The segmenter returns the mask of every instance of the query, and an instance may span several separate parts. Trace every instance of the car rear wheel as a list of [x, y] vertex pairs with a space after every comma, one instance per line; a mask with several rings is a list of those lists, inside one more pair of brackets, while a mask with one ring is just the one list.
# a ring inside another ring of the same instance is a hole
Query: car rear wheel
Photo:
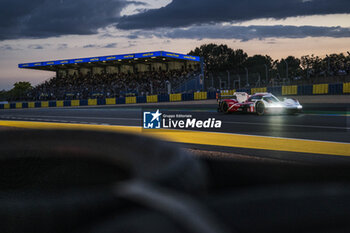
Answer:
[[219, 102], [217, 110], [218, 112], [222, 112], [222, 102]]
[[228, 113], [228, 109], [229, 109], [228, 105], [225, 101], [224, 103], [223, 101], [222, 105], [221, 109], [222, 107], [222, 112], [227, 113]]
[[256, 114], [260, 116], [265, 114], [265, 106], [263, 102], [260, 101], [256, 103]]

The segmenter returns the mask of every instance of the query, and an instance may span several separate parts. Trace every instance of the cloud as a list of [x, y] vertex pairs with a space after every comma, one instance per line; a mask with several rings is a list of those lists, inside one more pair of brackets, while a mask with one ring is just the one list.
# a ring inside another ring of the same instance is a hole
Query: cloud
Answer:
[[117, 47], [117, 43], [110, 43], [108, 44], [101, 47], [103, 48], [116, 48]]
[[129, 16], [125, 16], [120, 19], [117, 27], [121, 29], [150, 29], [162, 27], [171, 27], [169, 28], [189, 26], [196, 24], [203, 24], [223, 22], [239, 22], [253, 19], [268, 18], [282, 19], [287, 17], [330, 14], [341, 13], [350, 13], [350, 0], [290, 0], [286, 1], [282, 0], [205, 0], [173, 0], [171, 3], [164, 7], [147, 11], [147, 12]]
[[28, 47], [26, 48], [31, 49], [36, 49], [37, 50], [45, 48], [41, 45], [35, 44], [31, 44], [33, 45], [28, 45]]
[[[186, 32], [181, 27], [188, 27], [199, 30], [202, 35], [195, 38], [199, 39], [213, 37], [213, 35], [207, 35], [198, 27], [211, 25], [217, 25], [221, 22], [241, 22], [246, 20], [262, 18], [274, 18], [279, 19], [294, 16], [340, 13], [350, 13], [350, 0], [291, 0], [287, 1], [275, 0], [201, 0], [174, 0], [169, 4], [158, 9], [151, 9], [137, 14], [121, 17], [120, 13], [127, 7], [131, 5], [145, 6], [145, 2], [123, 0], [31, 0], [0, 0], [0, 40], [27, 38], [44, 38], [68, 35], [85, 35], [100, 34], [102, 39], [111, 37], [108, 30], [103, 34], [101, 30], [107, 27], [116, 26], [120, 29], [127, 30], [131, 29], [136, 30], [159, 28], [161, 32], [163, 28], [171, 28], [167, 34], [163, 31], [164, 36], [176, 38], [180, 36], [191, 37], [190, 32]], [[139, 39], [141, 34], [136, 34], [131, 31], [119, 31], [123, 33], [128, 33], [127, 39]], [[243, 35], [237, 36], [233, 35], [233, 38], [245, 39]], [[247, 38], [253, 37], [253, 33], [248, 32]], [[244, 28], [235, 28], [244, 32]], [[262, 27], [258, 34], [262, 34]], [[274, 30], [271, 34], [277, 34]], [[232, 32], [226, 33], [232, 36]], [[208, 29], [215, 31], [212, 27]], [[219, 38], [226, 36], [222, 34]], [[345, 33], [343, 31], [337, 34]]]
[[68, 48], [68, 44], [64, 43], [62, 44], [58, 44], [57, 49], [60, 50], [67, 49]]
[[17, 49], [10, 45], [6, 44], [7, 45], [2, 45], [0, 46], [0, 50], [5, 50], [10, 51], [17, 50]]
[[194, 26], [187, 28], [164, 29], [160, 29], [155, 32], [139, 30], [132, 32], [138, 35], [146, 38], [150, 38], [154, 36], [161, 38], [180, 39], [235, 39], [243, 41], [248, 41], [253, 39], [276, 38], [295, 38], [318, 37], [324, 37], [343, 38], [350, 37], [350, 28], [336, 27], [299, 26], [286, 26], [282, 25], [266, 26], [225, 26], [221, 24], [217, 24], [215, 25], [208, 25]]
[[110, 44], [98, 45], [96, 44], [92, 44], [84, 45], [83, 48], [115, 48], [117, 47], [117, 43], [108, 43]]
[[94, 48], [99, 47], [97, 45], [89, 44], [88, 45], [84, 45], [83, 48]]
[[66, 35], [82, 35], [95, 34], [99, 28], [105, 27], [116, 22], [120, 16], [121, 10], [129, 4], [140, 4], [137, 2], [133, 2], [125, 0], [37, 0], [0, 0], [0, 40], [24, 38], [43, 38]]

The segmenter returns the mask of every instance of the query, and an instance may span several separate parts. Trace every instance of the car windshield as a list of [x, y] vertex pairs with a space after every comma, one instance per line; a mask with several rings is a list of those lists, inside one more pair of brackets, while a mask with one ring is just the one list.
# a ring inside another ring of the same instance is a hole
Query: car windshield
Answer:
[[263, 101], [264, 100], [269, 103], [275, 103], [280, 101], [275, 97], [273, 96], [269, 96], [267, 97], [263, 97]]
[[247, 100], [250, 101], [255, 101], [263, 99], [262, 98], [262, 96], [260, 95], [255, 95], [257, 96], [252, 96]]

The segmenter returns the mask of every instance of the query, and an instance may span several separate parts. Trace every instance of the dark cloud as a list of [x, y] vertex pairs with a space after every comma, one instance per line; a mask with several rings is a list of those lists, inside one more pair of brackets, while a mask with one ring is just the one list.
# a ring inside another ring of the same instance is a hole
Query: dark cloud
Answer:
[[116, 48], [117, 47], [117, 43], [112, 43], [102, 46], [102, 48]]
[[155, 36], [160, 38], [183, 39], [201, 39], [205, 38], [212, 39], [237, 39], [242, 41], [246, 41], [254, 39], [275, 38], [295, 38], [318, 37], [326, 37], [341, 38], [350, 37], [350, 28], [334, 27], [299, 26], [285, 26], [281, 25], [269, 26], [224, 26], [220, 24], [215, 25], [210, 25], [194, 26], [184, 29], [179, 28], [171, 29], [160, 29], [155, 32], [147, 31], [137, 31], [132, 33], [149, 38]]
[[73, 34], [84, 35], [97, 33], [97, 29], [107, 26], [116, 22], [120, 16], [120, 11], [127, 5], [131, 3], [136, 4], [141, 4], [137, 2], [128, 2], [125, 0], [29, 0], [0, 0], [0, 40], [23, 38], [45, 38], [54, 36], [69, 35]]
[[83, 48], [94, 48], [99, 47], [97, 45], [89, 44], [88, 45], [84, 45]]
[[117, 43], [111, 43], [103, 45], [92, 44], [84, 45], [83, 48], [115, 48], [117, 47]]
[[58, 44], [58, 45], [57, 49], [60, 50], [67, 49], [68, 48], [68, 44], [64, 43], [62, 44]]
[[17, 50], [15, 48], [10, 45], [9, 45], [5, 44], [7, 45], [2, 45], [0, 46], [0, 50], [5, 50], [10, 51]]
[[138, 35], [132, 34], [131, 34], [126, 37], [129, 39], [138, 39]]
[[117, 27], [121, 29], [149, 29], [161, 27], [181, 27], [196, 24], [214, 23], [221, 22], [243, 21], [262, 18], [273, 18], [278, 19], [296, 16], [303, 16], [321, 14], [350, 13], [350, 1], [348, 0], [260, 0], [174, 0], [168, 5], [159, 9], [153, 9], [143, 13], [124, 17], [120, 19]]
[[31, 49], [36, 49], [37, 50], [45, 48], [41, 45], [35, 44], [31, 44], [33, 45], [28, 45], [28, 47], [26, 48]]
[[[99, 29], [111, 25], [115, 25], [122, 29], [143, 29], [160, 28], [156, 33], [168, 38], [192, 38], [201, 39], [214, 37], [215, 29], [205, 25], [211, 24], [216, 26], [218, 22], [235, 22], [261, 18], [283, 18], [291, 16], [338, 13], [350, 13], [350, 0], [291, 0], [287, 1], [279, 0], [180, 0], [174, 0], [168, 5], [159, 9], [145, 11], [141, 8], [141, 13], [120, 18], [120, 11], [130, 4], [141, 5], [145, 4], [136, 1], [118, 0], [0, 0], [0, 40], [26, 38], [45, 38], [66, 35], [84, 35], [97, 34]], [[219, 25], [217, 38], [231, 37], [246, 40], [255, 37], [272, 34], [278, 37], [292, 37], [311, 36], [315, 34], [327, 34], [331, 29], [314, 27], [304, 28], [292, 28], [296, 34], [286, 31], [288, 27], [280, 28], [281, 36], [277, 32], [277, 27], [260, 27], [257, 33], [251, 32], [244, 27], [229, 28], [229, 30], [239, 30], [235, 33], [229, 31], [225, 34]], [[138, 34], [132, 33], [126, 38], [131, 39], [140, 38], [144, 31]], [[335, 31], [334, 37], [341, 37], [347, 30], [340, 28], [340, 32]], [[197, 31], [198, 35], [180, 28], [185, 26]], [[101, 37], [117, 37], [105, 32]], [[204, 27], [208, 27], [209, 31], [205, 32]], [[166, 33], [164, 28], [170, 27]], [[299, 34], [304, 31], [305, 35]]]

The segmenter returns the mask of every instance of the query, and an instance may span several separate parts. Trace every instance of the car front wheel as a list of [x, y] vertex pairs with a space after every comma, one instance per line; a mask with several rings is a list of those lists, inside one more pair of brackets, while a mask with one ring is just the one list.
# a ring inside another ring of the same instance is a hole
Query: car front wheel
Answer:
[[260, 116], [265, 114], [265, 106], [263, 102], [260, 101], [256, 103], [256, 114]]

